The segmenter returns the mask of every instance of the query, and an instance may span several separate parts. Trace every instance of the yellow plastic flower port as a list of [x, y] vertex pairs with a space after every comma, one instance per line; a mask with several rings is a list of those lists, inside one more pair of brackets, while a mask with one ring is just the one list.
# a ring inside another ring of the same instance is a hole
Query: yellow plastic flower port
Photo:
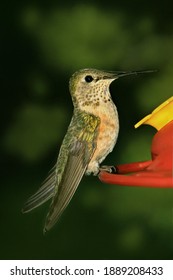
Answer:
[[150, 125], [154, 127], [158, 130], [159, 130], [172, 120], [173, 120], [173, 96], [167, 100], [159, 106], [150, 114], [145, 117], [136, 124], [135, 123], [135, 128], [137, 128], [142, 124], [146, 124]]

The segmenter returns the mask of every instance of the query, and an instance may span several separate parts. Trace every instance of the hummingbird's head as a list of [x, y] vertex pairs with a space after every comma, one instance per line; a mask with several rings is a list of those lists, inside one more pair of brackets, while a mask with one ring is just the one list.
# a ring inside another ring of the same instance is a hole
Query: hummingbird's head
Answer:
[[74, 73], [71, 78], [69, 83], [70, 87], [70, 91], [74, 105], [76, 104], [80, 107], [84, 107], [92, 105], [97, 106], [99, 106], [101, 101], [106, 102], [111, 99], [111, 97], [109, 91], [109, 86], [113, 80], [117, 79], [119, 77], [115, 73], [107, 72], [99, 70], [93, 69], [83, 69]]
[[85, 106], [85, 108], [89, 106], [98, 106], [101, 104], [109, 102], [112, 100], [111, 97], [109, 90], [109, 87], [112, 81], [124, 76], [138, 74], [140, 73], [153, 72], [152, 70], [140, 71], [134, 71], [126, 72], [120, 71], [110, 72], [93, 69], [83, 69], [74, 73], [70, 79], [69, 85], [72, 98], [75, 107], [75, 105], [76, 105], [83, 109]]

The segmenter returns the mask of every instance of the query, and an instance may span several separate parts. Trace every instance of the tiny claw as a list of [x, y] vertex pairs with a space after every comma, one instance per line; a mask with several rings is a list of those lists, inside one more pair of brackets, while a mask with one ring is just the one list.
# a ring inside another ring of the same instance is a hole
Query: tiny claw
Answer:
[[113, 174], [116, 174], [117, 172], [117, 168], [114, 166], [110, 166], [104, 165], [99, 168], [100, 173], [101, 171], [106, 172]]

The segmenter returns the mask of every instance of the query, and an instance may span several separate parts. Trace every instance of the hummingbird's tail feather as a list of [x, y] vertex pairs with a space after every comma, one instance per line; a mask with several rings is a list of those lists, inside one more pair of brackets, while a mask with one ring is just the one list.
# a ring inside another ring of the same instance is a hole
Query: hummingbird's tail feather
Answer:
[[23, 213], [29, 212], [36, 208], [51, 198], [54, 194], [54, 190], [56, 181], [56, 176], [55, 169], [54, 167], [49, 175], [45, 180], [42, 185], [37, 192], [28, 199], [24, 205], [23, 209], [22, 210]]

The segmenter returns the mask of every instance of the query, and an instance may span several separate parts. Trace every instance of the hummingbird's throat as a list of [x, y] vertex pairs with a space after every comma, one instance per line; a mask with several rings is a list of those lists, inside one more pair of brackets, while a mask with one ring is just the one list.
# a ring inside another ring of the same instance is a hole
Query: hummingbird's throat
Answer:
[[96, 85], [91, 89], [89, 91], [80, 93], [77, 99], [79, 103], [78, 104], [81, 108], [82, 110], [83, 108], [84, 107], [91, 106], [95, 107], [104, 105], [105, 107], [106, 103], [112, 102], [111, 96], [109, 91], [109, 87], [106, 85], [103, 84], [99, 85], [99, 83], [96, 87]]

